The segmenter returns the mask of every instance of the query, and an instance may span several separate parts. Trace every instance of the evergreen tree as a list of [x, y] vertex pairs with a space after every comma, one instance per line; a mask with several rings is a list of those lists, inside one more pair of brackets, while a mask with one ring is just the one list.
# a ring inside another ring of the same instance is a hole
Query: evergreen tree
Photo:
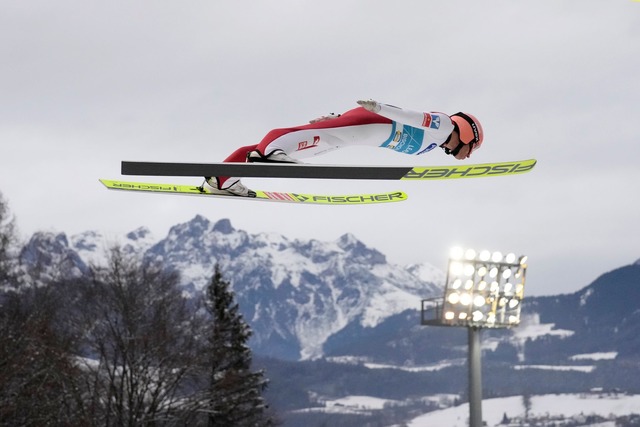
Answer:
[[532, 407], [532, 397], [530, 392], [525, 390], [522, 396], [523, 405], [525, 409], [525, 421], [528, 421]]
[[244, 321], [228, 282], [224, 280], [217, 264], [216, 264], [213, 278], [206, 292], [206, 307], [212, 317], [212, 324], [208, 341], [210, 358], [209, 389], [208, 426], [270, 426], [274, 424], [261, 393], [266, 389], [268, 381], [264, 378], [264, 371], [251, 371], [252, 355], [247, 343], [251, 335], [251, 330]]
[[10, 213], [9, 208], [2, 195], [0, 192], [0, 286], [7, 286], [11, 280], [12, 271], [12, 263], [15, 262], [11, 252], [17, 242], [17, 238], [15, 228], [15, 221]]
[[503, 417], [500, 423], [502, 425], [506, 425], [510, 423], [510, 421], [509, 417], [508, 417], [506, 412], [504, 412]]

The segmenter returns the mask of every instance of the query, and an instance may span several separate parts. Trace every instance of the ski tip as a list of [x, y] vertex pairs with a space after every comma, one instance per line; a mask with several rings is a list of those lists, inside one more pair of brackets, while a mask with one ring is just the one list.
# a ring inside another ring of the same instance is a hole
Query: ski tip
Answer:
[[531, 171], [537, 163], [536, 159], [507, 162], [472, 164], [467, 164], [463, 163], [456, 165], [444, 166], [414, 167], [400, 179], [407, 180], [428, 180], [449, 179], [472, 178], [515, 175], [525, 173]]

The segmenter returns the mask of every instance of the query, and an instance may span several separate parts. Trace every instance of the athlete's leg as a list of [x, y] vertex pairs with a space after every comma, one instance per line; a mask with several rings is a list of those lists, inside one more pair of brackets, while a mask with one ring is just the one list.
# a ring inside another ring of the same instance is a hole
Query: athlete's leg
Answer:
[[[295, 159], [305, 158], [329, 152], [349, 144], [378, 145], [387, 139], [386, 126], [390, 124], [390, 120], [361, 108], [355, 108], [336, 118], [317, 122], [311, 124], [287, 128], [274, 129], [267, 134], [258, 145], [256, 149], [262, 156], [268, 156], [276, 150], [281, 150], [287, 155]], [[380, 127], [384, 129], [381, 134]]]
[[256, 149], [257, 144], [253, 144], [255, 145], [250, 145], [238, 148], [223, 161], [226, 162], [246, 162], [246, 156], [248, 152]]
[[[267, 133], [259, 144], [240, 147], [227, 157], [223, 162], [245, 162], [249, 152], [256, 150], [263, 156], [267, 156], [277, 150], [282, 150], [286, 155], [296, 159], [314, 156], [328, 152], [349, 144], [378, 145], [388, 137], [387, 127], [392, 121], [360, 107], [349, 111], [334, 119], [322, 121], [296, 127], [275, 129]], [[242, 186], [238, 178], [222, 177], [205, 178], [210, 185], [219, 189], [230, 188], [235, 185]]]
[[[246, 161], [247, 153], [253, 150], [257, 147], [257, 143], [253, 145], [251, 145], [238, 148], [225, 159], [224, 162], [237, 162], [241, 163]], [[232, 177], [205, 177], [205, 179], [210, 185], [215, 186], [219, 189], [228, 187], [224, 184]], [[240, 180], [236, 178], [232, 178], [232, 181], [236, 182]]]

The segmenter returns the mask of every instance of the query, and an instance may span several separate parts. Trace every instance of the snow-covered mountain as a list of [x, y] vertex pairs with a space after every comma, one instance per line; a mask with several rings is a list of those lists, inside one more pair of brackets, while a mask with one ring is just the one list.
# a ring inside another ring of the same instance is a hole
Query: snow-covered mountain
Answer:
[[437, 293], [439, 276], [435, 275], [434, 279], [416, 277], [406, 268], [388, 263], [383, 254], [366, 246], [353, 235], [345, 234], [336, 241], [290, 240], [282, 235], [271, 233], [252, 234], [233, 228], [229, 220], [224, 219], [213, 223], [202, 216], [197, 216], [190, 221], [172, 227], [167, 236], [145, 252], [146, 261], [161, 262], [167, 267], [182, 272], [184, 288], [192, 292], [200, 292], [211, 278], [215, 264], [219, 262], [226, 279], [231, 282], [241, 308], [254, 333], [252, 347], [259, 353], [287, 359], [314, 358], [322, 355], [324, 341], [354, 321], [368, 328], [375, 326], [388, 317], [410, 308], [419, 309], [420, 299]]
[[89, 231], [68, 238], [63, 234], [39, 233], [33, 236], [24, 251], [34, 254], [57, 254], [74, 260], [81, 272], [89, 266], [104, 263], [106, 253], [110, 245], [119, 244], [126, 253], [139, 256], [146, 262], [161, 263], [164, 268], [180, 272], [185, 292], [194, 295], [204, 289], [213, 276], [214, 267], [218, 262], [226, 280], [230, 281], [246, 320], [253, 330], [252, 349], [259, 354], [291, 360], [316, 358], [323, 355], [323, 346], [327, 339], [349, 325], [355, 324], [363, 328], [373, 328], [384, 320], [408, 309], [419, 310], [420, 300], [440, 294], [444, 274], [428, 264], [404, 267], [388, 263], [384, 254], [367, 246], [351, 234], [345, 234], [335, 241], [292, 240], [275, 233], [252, 234], [234, 228], [228, 219], [213, 222], [199, 215], [190, 221], [173, 226], [165, 238], [156, 241], [147, 228], [142, 227], [122, 237], [109, 240], [99, 232]]
[[70, 240], [69, 245], [80, 257], [86, 264], [101, 265], [105, 263], [107, 253], [110, 247], [116, 244], [120, 246], [124, 253], [136, 256], [143, 253], [156, 242], [154, 237], [148, 228], [144, 227], [139, 228], [126, 234], [122, 237], [111, 238], [98, 231], [88, 231], [78, 234], [70, 236]]
[[[78, 253], [70, 244], [69, 240], [65, 233], [37, 232], [31, 238], [28, 243], [24, 246], [20, 252], [19, 257], [22, 269], [30, 269], [24, 273], [47, 280], [78, 278], [88, 271], [87, 264]], [[51, 266], [56, 266], [56, 268], [51, 268]]]

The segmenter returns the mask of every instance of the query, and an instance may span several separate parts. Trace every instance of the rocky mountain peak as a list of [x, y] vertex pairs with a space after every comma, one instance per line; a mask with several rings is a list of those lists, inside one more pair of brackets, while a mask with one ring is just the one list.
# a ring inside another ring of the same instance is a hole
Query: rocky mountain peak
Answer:
[[51, 277], [72, 278], [79, 277], [88, 271], [87, 265], [80, 257], [77, 252], [69, 246], [69, 240], [65, 233], [43, 232], [38, 232], [33, 234], [28, 243], [24, 246], [19, 255], [19, 262], [32, 272], [37, 271], [39, 275]]
[[382, 264], [386, 263], [386, 257], [377, 250], [369, 248], [352, 234], [351, 233], [347, 233], [338, 238], [337, 245], [346, 252], [350, 254], [354, 261], [369, 264]]
[[143, 226], [136, 229], [126, 234], [126, 238], [129, 240], [134, 241], [144, 240], [145, 239], [151, 235], [151, 231], [146, 227]]
[[233, 228], [229, 219], [221, 219], [214, 224], [213, 229], [214, 232], [218, 232], [224, 234], [230, 234], [236, 231], [235, 230], [234, 228]]

